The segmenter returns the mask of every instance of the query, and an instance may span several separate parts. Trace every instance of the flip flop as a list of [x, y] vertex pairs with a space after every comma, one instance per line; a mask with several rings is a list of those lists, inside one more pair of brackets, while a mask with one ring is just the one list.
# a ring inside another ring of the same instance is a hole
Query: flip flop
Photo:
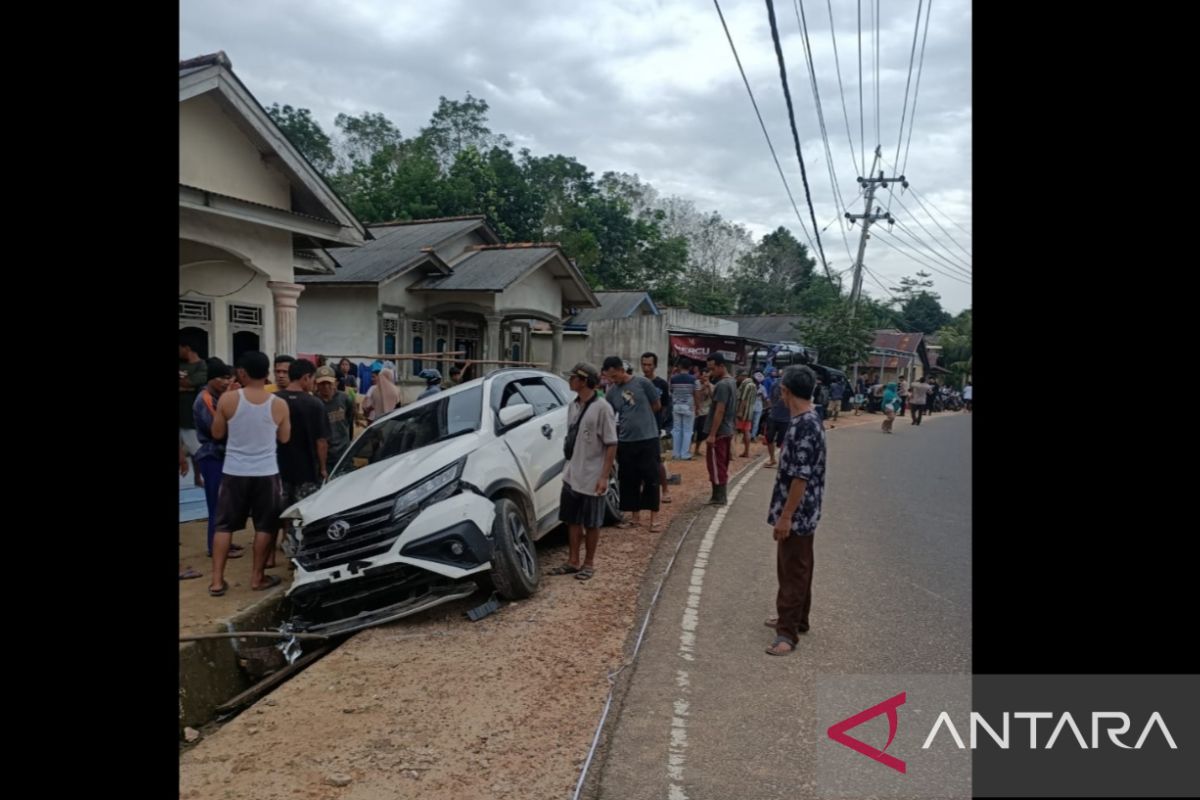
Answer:
[[664, 496], [660, 499], [662, 503], [671, 503], [673, 499], [669, 496]]
[[547, 574], [552, 576], [557, 575], [565, 575], [577, 573], [582, 569], [569, 564], [565, 564], [551, 569]]
[[[790, 655], [795, 652], [797, 643], [791, 641], [788, 637], [782, 636], [777, 636], [770, 646], [765, 651], [767, 654], [775, 656], [785, 656]], [[786, 651], [781, 651], [774, 649], [781, 644], [785, 644], [789, 645], [790, 649]]]
[[229, 588], [228, 583], [223, 580], [220, 590], [215, 590], [210, 586], [208, 590], [209, 595], [213, 597], [219, 597], [225, 595]]
[[595, 571], [593, 567], [584, 567], [579, 570], [577, 575], [575, 576], [577, 580], [584, 581], [590, 580], [593, 576]]
[[633, 522], [631, 521], [625, 520], [614, 526], [619, 529], [623, 529], [640, 528], [642, 524]]
[[179, 579], [184, 580], [193, 579], [202, 577], [202, 573], [189, 566], [188, 568], [179, 574]]
[[282, 583], [282, 578], [272, 575], [266, 575], [267, 583], [259, 587], [252, 587], [252, 591], [264, 591], [275, 587]]
[[648, 530], [651, 532], [660, 532], [663, 528], [663, 523], [656, 521], [649, 526]]

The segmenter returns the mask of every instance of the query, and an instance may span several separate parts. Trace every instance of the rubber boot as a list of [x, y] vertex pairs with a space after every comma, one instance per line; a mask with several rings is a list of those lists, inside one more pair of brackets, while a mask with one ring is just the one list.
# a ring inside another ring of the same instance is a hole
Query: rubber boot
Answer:
[[727, 489], [727, 485], [718, 485], [716, 488], [716, 498], [713, 504], [720, 506], [726, 506], [728, 502]]
[[720, 485], [714, 483], [711, 484], [712, 488], [712, 493], [708, 502], [706, 503], [709, 505], [715, 505], [719, 504], [718, 501]]

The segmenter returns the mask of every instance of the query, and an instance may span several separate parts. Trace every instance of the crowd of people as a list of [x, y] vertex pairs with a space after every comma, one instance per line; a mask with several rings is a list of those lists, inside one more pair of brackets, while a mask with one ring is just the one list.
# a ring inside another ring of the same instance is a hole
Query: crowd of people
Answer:
[[[820, 517], [825, 475], [825, 421], [837, 419], [844, 403], [857, 414], [883, 412], [883, 430], [891, 432], [896, 416], [909, 413], [918, 426], [926, 414], [971, 405], [973, 393], [970, 383], [960, 393], [929, 380], [883, 382], [859, 378], [852, 397], [841, 380], [827, 386], [810, 366], [755, 372], [733, 366], [716, 350], [702, 363], [679, 360], [663, 379], [655, 352], [642, 353], [639, 373], [618, 355], [605, 358], [600, 368], [581, 362], [565, 374], [576, 398], [569, 404], [559, 516], [568, 529], [568, 560], [549, 573], [592, 579], [611, 472], [617, 465], [622, 529], [641, 528], [644, 519], [650, 532], [661, 531], [660, 504], [671, 502], [663, 439], [670, 436], [670, 455], [679, 462], [698, 458], [702, 447], [711, 490], [709, 505], [727, 506], [730, 465], [736, 444], [749, 459], [751, 441], [764, 441], [769, 455], [765, 468], [778, 470], [767, 518], [777, 547], [777, 614], [766, 621], [777, 633], [767, 653], [787, 656], [808, 627], [814, 534]], [[317, 490], [354, 439], [358, 420], [368, 424], [397, 408], [402, 400], [393, 369], [376, 360], [364, 394], [353, 362], [343, 357], [336, 368], [282, 354], [272, 362], [261, 352], [243, 353], [234, 369], [216, 358], [202, 359], [183, 336], [180, 341], [180, 473], [195, 469], [208, 505], [207, 549], [213, 565], [208, 593], [217, 598], [229, 590], [224, 575], [228, 560], [244, 556], [246, 548], [233, 542], [233, 534], [253, 522], [251, 589], [260, 592], [282, 582], [266, 571], [276, 567], [281, 511]], [[418, 372], [426, 384], [422, 398], [444, 390], [441, 372], [431, 368]], [[448, 372], [451, 385], [468, 379], [466, 366], [457, 364]], [[198, 570], [181, 567], [180, 579], [202, 577]]]

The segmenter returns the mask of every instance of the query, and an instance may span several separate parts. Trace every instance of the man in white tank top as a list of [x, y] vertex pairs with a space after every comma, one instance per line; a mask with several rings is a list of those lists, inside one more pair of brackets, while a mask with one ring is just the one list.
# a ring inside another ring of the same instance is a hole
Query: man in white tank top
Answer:
[[265, 566], [281, 507], [281, 489], [275, 443], [286, 443], [292, 434], [288, 405], [265, 389], [271, 362], [264, 352], [252, 351], [242, 355], [237, 364], [238, 379], [244, 389], [225, 392], [219, 400], [212, 424], [213, 439], [226, 438], [226, 455], [217, 507], [217, 522], [213, 545], [213, 579], [209, 589], [210, 596], [223, 596], [229, 589], [223, 575], [233, 533], [245, 527], [248, 518], [252, 518], [255, 530], [251, 586], [254, 591], [269, 589], [281, 583], [281, 578], [265, 575]]

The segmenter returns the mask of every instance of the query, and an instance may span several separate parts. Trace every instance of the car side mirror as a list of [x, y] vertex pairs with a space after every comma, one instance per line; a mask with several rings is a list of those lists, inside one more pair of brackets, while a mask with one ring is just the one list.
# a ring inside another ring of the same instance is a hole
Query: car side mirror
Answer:
[[511, 427], [533, 418], [535, 414], [534, 407], [530, 404], [524, 403], [502, 408], [499, 412], [499, 418], [502, 425], [506, 428]]

